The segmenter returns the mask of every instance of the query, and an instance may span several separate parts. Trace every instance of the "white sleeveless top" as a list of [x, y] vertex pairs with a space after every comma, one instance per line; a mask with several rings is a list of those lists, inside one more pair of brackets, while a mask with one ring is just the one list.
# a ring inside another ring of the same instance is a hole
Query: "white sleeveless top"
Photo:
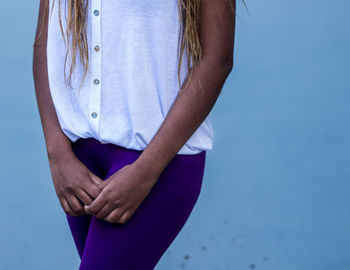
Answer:
[[[177, 7], [177, 0], [90, 0], [88, 5], [87, 24], [87, 37], [89, 52], [90, 69], [81, 88], [79, 89], [83, 74], [83, 70], [78, 54], [72, 80], [73, 89], [65, 86], [64, 75], [65, 46], [59, 25], [58, 10], [60, 0], [55, 0], [53, 12], [49, 17], [47, 47], [47, 62], [49, 86], [59, 122], [63, 132], [73, 142], [80, 138], [92, 137], [103, 143], [112, 143], [129, 149], [144, 150], [161, 125], [176, 98], [179, 90], [177, 72], [177, 46], [180, 22]], [[209, 114], [199, 127], [178, 152], [178, 154], [196, 154], [203, 150], [212, 150], [214, 135]], [[61, 0], [61, 11], [62, 25], [65, 32], [68, 8], [65, 8], [65, 1]], [[184, 51], [181, 73], [181, 83], [183, 83], [187, 73], [187, 55]], [[66, 67], [66, 75], [68, 79], [70, 60], [68, 56]], [[50, 0], [50, 13], [53, 1]]]

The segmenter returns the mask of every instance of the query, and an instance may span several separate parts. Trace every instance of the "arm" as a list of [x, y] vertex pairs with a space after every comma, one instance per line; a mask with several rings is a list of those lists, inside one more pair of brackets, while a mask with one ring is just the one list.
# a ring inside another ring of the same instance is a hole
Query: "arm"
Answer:
[[187, 85], [188, 77], [162, 124], [146, 148], [140, 155], [135, 162], [128, 164], [116, 172], [99, 185], [102, 190], [98, 196], [89, 206], [85, 206], [85, 212], [112, 223], [126, 223], [130, 218], [148, 194], [169, 162], [173, 159], [179, 150], [195, 131], [208, 115], [219, 95], [223, 85], [233, 66], [234, 22], [234, 16], [227, 0], [201, 0], [200, 18], [200, 39], [202, 47], [202, 58], [199, 64], [193, 68], [192, 79]]
[[[47, 43], [48, 20], [49, 10], [48, 5], [45, 7], [46, 0], [41, 0], [40, 2], [38, 19], [33, 53], [33, 75], [37, 102], [41, 121], [45, 139], [48, 157], [51, 160], [59, 155], [71, 152], [71, 146], [69, 140], [62, 131], [60, 127], [50, 92], [48, 79], [46, 47]], [[40, 30], [42, 31], [39, 37]]]
[[[33, 74], [37, 101], [49, 159], [51, 172], [57, 195], [64, 211], [70, 215], [77, 216], [85, 214], [83, 206], [80, 201], [86, 204], [91, 204], [92, 198], [96, 198], [100, 191], [98, 185], [103, 181], [87, 169], [77, 158], [72, 150], [70, 140], [66, 137], [61, 128], [58, 120], [49, 87], [47, 67], [47, 58], [46, 54], [49, 6], [44, 7], [48, 0], [41, 0], [40, 3], [33, 55]], [[42, 30], [41, 35], [38, 34]]]
[[[233, 57], [235, 26], [235, 17], [226, 0], [201, 0], [200, 13], [200, 31], [199, 35], [203, 52], [202, 59], [198, 65], [193, 69], [192, 80], [187, 84], [188, 76], [184, 82], [185, 87], [181, 89], [166, 117], [159, 129], [147, 147], [142, 153], [135, 163], [145, 170], [151, 170], [155, 175], [159, 175], [184, 144], [197, 129], [207, 116], [214, 105], [220, 93], [224, 83], [233, 66]], [[233, 2], [235, 8], [235, 0], [228, 0]]]

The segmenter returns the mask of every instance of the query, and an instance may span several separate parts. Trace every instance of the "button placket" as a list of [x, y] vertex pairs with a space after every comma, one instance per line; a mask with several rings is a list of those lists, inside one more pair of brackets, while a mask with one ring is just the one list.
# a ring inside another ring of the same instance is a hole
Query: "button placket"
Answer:
[[101, 97], [101, 84], [102, 86], [101, 77], [101, 57], [100, 48], [99, 44], [101, 44], [101, 0], [93, 1], [92, 2], [91, 10], [93, 15], [91, 19], [91, 28], [92, 32], [91, 39], [91, 46], [95, 47], [92, 53], [91, 68], [93, 76], [92, 75], [93, 80], [91, 84], [90, 116], [92, 120], [92, 124], [99, 139], [101, 139], [99, 132], [100, 117]]

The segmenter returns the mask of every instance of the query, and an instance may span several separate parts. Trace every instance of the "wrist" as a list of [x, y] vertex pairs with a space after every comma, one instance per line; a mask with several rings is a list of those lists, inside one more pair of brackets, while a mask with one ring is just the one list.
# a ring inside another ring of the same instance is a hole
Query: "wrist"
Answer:
[[142, 171], [146, 174], [152, 176], [151, 178], [159, 179], [158, 178], [163, 170], [159, 164], [157, 165], [156, 161], [153, 159], [154, 160], [149, 159], [141, 154], [135, 161], [134, 164], [138, 169], [138, 170]]
[[50, 162], [56, 161], [63, 158], [68, 158], [72, 156], [74, 154], [71, 146], [70, 141], [64, 140], [59, 141], [61, 140], [52, 141], [52, 142], [48, 140], [47, 145], [46, 143], [47, 151], [47, 155]]

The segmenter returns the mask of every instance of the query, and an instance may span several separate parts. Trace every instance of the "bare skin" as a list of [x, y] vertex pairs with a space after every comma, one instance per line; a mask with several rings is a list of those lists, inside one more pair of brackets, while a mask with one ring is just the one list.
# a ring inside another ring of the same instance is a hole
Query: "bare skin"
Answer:
[[177, 97], [161, 126], [150, 143], [135, 162], [123, 168], [111, 176], [101, 184], [102, 190], [98, 197], [89, 205], [85, 206], [86, 212], [111, 222], [126, 223], [147, 195], [163, 170], [203, 121], [214, 105], [220, 93], [224, 83], [233, 66], [234, 36], [235, 32], [234, 17], [227, 2], [223, 0], [201, 0], [200, 29], [200, 39], [203, 51], [203, 56], [199, 65], [193, 69], [193, 77], [189, 84], [185, 86]]
[[[97, 186], [95, 197], [89, 202], [84, 202], [84, 212], [113, 223], [126, 223], [149, 193], [161, 173], [185, 143], [204, 120], [212, 109], [233, 66], [233, 57], [235, 26], [235, 19], [228, 2], [224, 0], [201, 0], [200, 23], [200, 37], [203, 53], [201, 61], [193, 70], [191, 81], [187, 85], [188, 77], [162, 124], [146, 148], [135, 162], [127, 165], [103, 181], [94, 176], [87, 181], [94, 182]], [[54, 165], [67, 163], [67, 159], [73, 159], [71, 150], [66, 138], [59, 129], [56, 116], [52, 107], [52, 101], [48, 91], [47, 74], [38, 80], [38, 98], [39, 108], [42, 107], [42, 114], [47, 111], [47, 118], [41, 116], [43, 124], [49, 155], [54, 162], [50, 162], [54, 168], [57, 183], [62, 181], [64, 186], [74, 179], [71, 174], [78, 171], [82, 175], [78, 161], [74, 162], [69, 173], [67, 167]], [[42, 54], [47, 44], [43, 43], [40, 55], [41, 69], [46, 70], [46, 56]], [[73, 190], [80, 190], [83, 181], [74, 185]], [[63, 155], [61, 149], [67, 154]], [[53, 142], [56, 138], [57, 142]]]
[[36, 36], [36, 38], [43, 22], [44, 24], [44, 29], [41, 37], [33, 52], [33, 74], [37, 101], [41, 120], [45, 138], [51, 173], [53, 180], [56, 192], [63, 210], [73, 216], [78, 216], [86, 214], [83, 206], [78, 199], [79, 199], [85, 204], [90, 204], [95, 197], [99, 194], [101, 190], [97, 185], [104, 181], [88, 170], [84, 164], [78, 160], [71, 148], [70, 141], [61, 130], [51, 96], [49, 87], [47, 71], [46, 51], [47, 29], [47, 15], [45, 22], [43, 16], [48, 10], [44, 11], [44, 0], [40, 1], [38, 22]]

